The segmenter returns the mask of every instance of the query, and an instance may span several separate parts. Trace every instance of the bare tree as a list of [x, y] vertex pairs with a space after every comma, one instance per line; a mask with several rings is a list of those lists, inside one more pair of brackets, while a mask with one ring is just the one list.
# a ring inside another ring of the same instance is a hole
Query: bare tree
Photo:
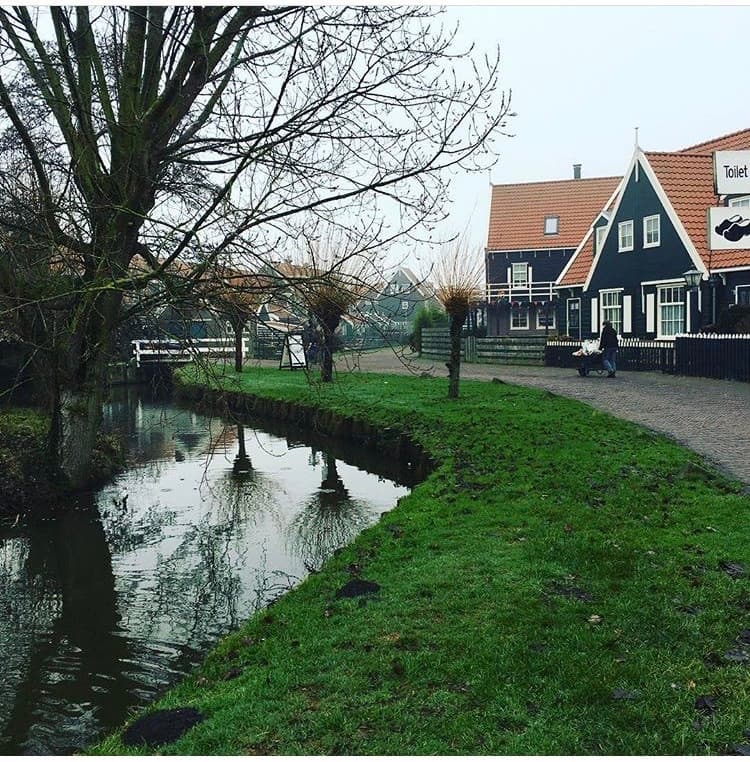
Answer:
[[[437, 10], [424, 7], [311, 7], [213, 6], [83, 7], [32, 8], [21, 6], [0, 8], [0, 144], [13, 146], [13, 161], [21, 156], [40, 203], [24, 225], [50, 257], [63, 258], [74, 278], [56, 322], [61, 347], [54, 370], [53, 448], [61, 470], [73, 485], [84, 483], [99, 422], [112, 335], [123, 315], [123, 299], [164, 278], [176, 261], [190, 270], [180, 282], [188, 289], [231, 249], [242, 247], [250, 259], [286, 232], [286, 223], [302, 211], [327, 217], [367, 198], [370, 224], [389, 204], [398, 210], [404, 231], [441, 217], [446, 199], [447, 168], [482, 165], [508, 114], [508, 101], [497, 91], [498, 59], [477, 61], [456, 46], [454, 34], [433, 23]], [[132, 272], [131, 262], [139, 254], [148, 265], [148, 272]], [[34, 292], [21, 297], [14, 310], [39, 300]], [[3, 153], [0, 170], [9, 170]], [[169, 298], [169, 288], [156, 291]]]
[[461, 334], [466, 319], [474, 305], [480, 300], [484, 273], [483, 259], [480, 251], [473, 251], [460, 240], [454, 247], [443, 249], [433, 275], [436, 286], [436, 296], [449, 317], [450, 355], [447, 365], [449, 376], [448, 397], [454, 399], [459, 397], [459, 389], [461, 354]]

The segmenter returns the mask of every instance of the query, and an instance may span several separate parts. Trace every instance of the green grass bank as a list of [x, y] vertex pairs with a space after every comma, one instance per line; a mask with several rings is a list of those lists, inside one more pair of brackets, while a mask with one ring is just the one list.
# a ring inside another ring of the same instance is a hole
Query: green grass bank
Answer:
[[[27, 511], [49, 506], [69, 492], [64, 483], [55, 473], [48, 454], [47, 441], [50, 419], [38, 409], [26, 407], [0, 409], [0, 516], [15, 516]], [[90, 486], [101, 484], [124, 465], [124, 450], [118, 437], [110, 435], [99, 435], [91, 468]]]
[[0, 411], [0, 514], [14, 515], [23, 511], [29, 503], [39, 500], [48, 500], [53, 491], [44, 469], [44, 464], [47, 459], [45, 451], [45, 438], [49, 423], [48, 419], [36, 410], [29, 408], [7, 408]]
[[[653, 433], [568, 399], [500, 383], [462, 382], [460, 400], [446, 400], [447, 380], [350, 373], [327, 387], [308, 386], [302, 373], [249, 369], [239, 378], [233, 374], [205, 381], [183, 370], [183, 384], [229, 389], [286, 407], [287, 402], [324, 411], [319, 420], [357, 419], [379, 429], [404, 433], [435, 460], [432, 473], [392, 510], [299, 587], [221, 642], [197, 672], [165, 694], [155, 706], [197, 708], [206, 719], [162, 752], [173, 754], [536, 754], [723, 754], [749, 742], [743, 734], [750, 726], [750, 560], [747, 532], [750, 499], [733, 483], [704, 466], [698, 456]], [[147, 753], [146, 747], [126, 748], [115, 733], [90, 750], [94, 754]], [[379, 584], [376, 594], [351, 598], [336, 596], [354, 578]]]

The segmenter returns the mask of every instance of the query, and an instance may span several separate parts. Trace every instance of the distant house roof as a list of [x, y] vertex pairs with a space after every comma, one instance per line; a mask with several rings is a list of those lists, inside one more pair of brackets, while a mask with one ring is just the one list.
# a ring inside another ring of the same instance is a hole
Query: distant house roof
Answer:
[[[487, 246], [488, 250], [520, 250], [554, 248], [574, 248], [578, 246], [596, 215], [600, 213], [620, 181], [620, 176], [511, 184], [493, 185], [492, 189]], [[558, 217], [556, 234], [545, 234], [545, 219]]]

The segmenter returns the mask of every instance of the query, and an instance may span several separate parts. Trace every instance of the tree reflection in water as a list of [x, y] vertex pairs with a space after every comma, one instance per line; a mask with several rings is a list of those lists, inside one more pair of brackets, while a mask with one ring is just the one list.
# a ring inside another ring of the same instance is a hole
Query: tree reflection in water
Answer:
[[[292, 552], [301, 558], [308, 570], [319, 569], [335, 550], [351, 541], [361, 530], [373, 521], [368, 508], [360, 501], [352, 498], [339, 474], [335, 457], [329, 453], [324, 453], [321, 484], [317, 491], [311, 495], [289, 525], [290, 544]], [[315, 452], [311, 461], [318, 461]]]
[[[51, 520], [0, 529], [0, 753], [68, 754], [89, 743], [105, 729], [118, 726], [133, 707], [145, 704], [197, 663], [207, 647], [305, 575], [305, 569], [319, 568], [328, 556], [396, 502], [405, 489], [319, 452], [298, 440], [298, 430], [270, 432], [223, 422], [128, 392], [119, 408], [110, 408], [109, 425], [127, 435], [131, 467], [91, 497], [92, 504], [77, 510], [55, 512]], [[339, 451], [362, 456], [339, 444]]]

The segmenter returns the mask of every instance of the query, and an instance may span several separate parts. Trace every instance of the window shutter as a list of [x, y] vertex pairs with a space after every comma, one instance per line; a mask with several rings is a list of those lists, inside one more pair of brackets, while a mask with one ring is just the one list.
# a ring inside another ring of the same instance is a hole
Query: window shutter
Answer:
[[530, 286], [533, 282], [532, 271], [532, 267], [529, 263], [527, 270], [527, 277], [528, 283]]
[[655, 294], [651, 293], [646, 295], [646, 333], [655, 333]]
[[623, 295], [623, 333], [632, 333], [632, 295]]
[[597, 335], [598, 331], [598, 298], [591, 298], [591, 332]]
[[512, 268], [508, 265], [507, 272], [507, 283], [510, 285], [512, 282]]

